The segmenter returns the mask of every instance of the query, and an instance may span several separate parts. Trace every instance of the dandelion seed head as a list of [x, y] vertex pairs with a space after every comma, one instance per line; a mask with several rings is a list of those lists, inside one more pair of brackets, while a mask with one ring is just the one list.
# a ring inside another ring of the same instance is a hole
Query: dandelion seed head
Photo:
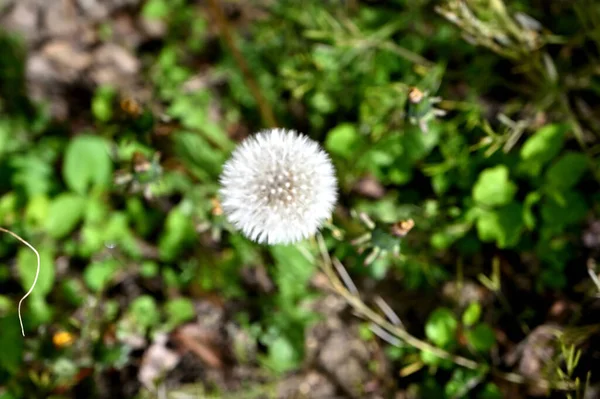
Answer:
[[220, 178], [222, 207], [227, 219], [247, 237], [259, 243], [278, 244], [289, 244], [313, 235], [330, 216], [337, 198], [337, 182], [334, 169], [329, 157], [316, 142], [294, 131], [281, 129], [272, 129], [260, 132], [243, 141], [225, 164]]

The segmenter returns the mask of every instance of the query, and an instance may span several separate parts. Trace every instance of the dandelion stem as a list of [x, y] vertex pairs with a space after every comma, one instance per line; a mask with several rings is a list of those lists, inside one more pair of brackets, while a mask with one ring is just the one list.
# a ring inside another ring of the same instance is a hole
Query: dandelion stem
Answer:
[[33, 291], [37, 282], [39, 276], [41, 263], [40, 256], [37, 250], [29, 243], [16, 234], [11, 231], [4, 228], [0, 227], [0, 231], [7, 233], [11, 235], [25, 245], [31, 249], [35, 253], [37, 260], [37, 266], [35, 276], [32, 284], [30, 288], [20, 300], [18, 304], [18, 316], [23, 337], [25, 336], [24, 327], [21, 314], [21, 307], [23, 302]]
[[276, 127], [277, 123], [272, 110], [268, 102], [261, 92], [260, 88], [252, 74], [244, 57], [235, 42], [225, 15], [219, 4], [218, 0], [209, 0], [210, 5], [215, 22], [218, 26], [225, 43], [231, 52], [233, 57], [241, 71], [245, 81], [257, 103], [262, 118], [267, 127]]

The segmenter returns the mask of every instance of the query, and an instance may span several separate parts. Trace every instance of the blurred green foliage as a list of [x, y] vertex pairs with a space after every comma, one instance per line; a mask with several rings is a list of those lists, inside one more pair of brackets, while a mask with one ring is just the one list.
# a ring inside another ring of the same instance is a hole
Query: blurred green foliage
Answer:
[[[496, 294], [503, 290], [499, 280], [486, 277], [499, 256], [512, 260], [512, 268], [532, 279], [534, 295], [570, 294], [584, 273], [571, 271], [582, 258], [581, 232], [587, 217], [599, 217], [598, 113], [580, 111], [600, 102], [600, 77], [594, 67], [600, 57], [600, 6], [590, 1], [549, 6], [526, 0], [503, 3], [497, 0], [448, 1], [310, 1], [237, 4], [245, 13], [267, 11], [248, 25], [234, 29], [234, 41], [280, 125], [301, 131], [322, 142], [337, 167], [341, 199], [331, 227], [323, 230], [329, 251], [341, 260], [355, 279], [374, 281], [425, 296], [439, 292], [446, 281], [477, 279]], [[309, 284], [317, 269], [315, 246], [308, 242], [295, 247], [260, 248], [231, 230], [215, 203], [221, 166], [237, 142], [231, 133], [241, 125], [254, 132], [262, 127], [260, 107], [230, 47], [222, 40], [219, 51], [210, 50], [212, 12], [185, 1], [148, 0], [139, 11], [146, 17], [167, 23], [168, 33], [155, 54], [144, 54], [144, 77], [157, 104], [141, 104], [139, 113], [129, 113], [120, 105], [126, 95], [117, 87], [99, 86], [92, 96], [89, 123], [81, 130], [52, 122], [43, 104], [32, 105], [26, 97], [23, 42], [5, 33], [0, 37], [0, 224], [26, 238], [40, 251], [42, 266], [39, 282], [23, 308], [27, 339], [20, 338], [15, 304], [33, 282], [35, 256], [8, 236], [0, 236], [0, 399], [49, 395], [76, 384], [79, 371], [124, 367], [132, 353], [124, 337], [149, 337], [172, 330], [196, 317], [195, 301], [209, 295], [248, 304], [238, 316], [242, 326], [262, 350], [257, 363], [276, 375], [300, 368], [304, 359], [304, 330], [320, 318], [305, 305], [318, 294]], [[482, 364], [481, 370], [465, 370], [430, 353], [403, 346], [387, 355], [398, 366], [419, 362], [428, 369], [415, 380], [421, 397], [452, 398], [471, 394], [478, 398], [500, 398], [500, 388], [486, 375], [506, 308], [498, 302], [439, 305], [410, 327], [427, 341], [452, 353], [466, 354]], [[364, 212], [380, 224], [413, 218], [417, 225], [404, 241], [399, 259], [387, 254], [364, 268], [365, 256], [349, 243], [366, 229], [348, 214]], [[241, 266], [265, 265], [276, 288], [272, 293], [249, 294], [240, 277]], [[189, 91], [186, 84], [197, 75], [198, 59], [209, 60], [208, 81], [220, 82]], [[52, 345], [57, 330], [77, 336], [77, 346]], [[382, 187], [381, 195], [366, 195], [357, 188], [365, 178]], [[514, 324], [527, 323], [527, 312], [536, 311], [523, 302]], [[535, 17], [544, 28], [521, 22], [517, 15]], [[132, 293], [121, 293], [128, 283], [139, 287]], [[463, 389], [478, 380], [471, 393]], [[118, 339], [106, 338], [115, 328]]]

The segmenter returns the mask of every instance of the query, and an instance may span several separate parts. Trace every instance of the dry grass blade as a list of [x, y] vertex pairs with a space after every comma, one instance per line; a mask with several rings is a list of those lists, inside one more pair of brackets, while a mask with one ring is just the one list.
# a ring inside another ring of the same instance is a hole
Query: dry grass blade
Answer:
[[[371, 330], [383, 339], [389, 342], [394, 337], [408, 345], [424, 352], [428, 352], [440, 358], [449, 360], [455, 364], [473, 370], [479, 370], [483, 376], [488, 372], [509, 382], [549, 389], [568, 391], [575, 389], [575, 384], [570, 381], [563, 381], [555, 382], [544, 379], [532, 379], [516, 373], [499, 371], [484, 363], [480, 363], [462, 356], [453, 354], [435, 346], [412, 335], [403, 328], [386, 319], [363, 302], [359, 295], [352, 293], [345, 285], [335, 271], [322, 236], [317, 234], [317, 243], [323, 260], [321, 264], [322, 269], [330, 281], [332, 287], [353, 309], [357, 315], [371, 321]], [[380, 327], [374, 329], [374, 325]]]
[[382, 298], [378, 296], [378, 297], [375, 298], [375, 302], [388, 318], [394, 325], [404, 328], [404, 326], [400, 318], [399, 317], [393, 310]]
[[28, 247], [35, 253], [37, 260], [37, 266], [35, 276], [32, 284], [30, 288], [20, 300], [18, 304], [18, 316], [23, 337], [25, 336], [23, 323], [21, 313], [21, 307], [23, 302], [33, 291], [37, 282], [39, 276], [40, 270], [40, 262], [41, 264], [40, 256], [37, 250], [33, 246], [16, 234], [11, 231], [4, 228], [0, 227], [0, 231], [7, 233], [11, 235], [22, 243]]
[[359, 292], [356, 286], [348, 273], [345, 268], [337, 258], [333, 258], [333, 265], [335, 266], [338, 273], [341, 277], [343, 281], [347, 288], [352, 294], [357, 295]]

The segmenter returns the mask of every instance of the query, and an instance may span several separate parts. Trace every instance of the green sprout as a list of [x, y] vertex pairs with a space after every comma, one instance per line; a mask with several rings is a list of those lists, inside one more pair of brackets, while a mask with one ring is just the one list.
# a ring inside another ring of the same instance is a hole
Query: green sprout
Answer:
[[368, 266], [381, 256], [385, 256], [391, 252], [394, 257], [398, 257], [400, 253], [400, 244], [401, 240], [414, 226], [414, 221], [410, 219], [392, 223], [375, 223], [366, 213], [362, 212], [358, 214], [360, 221], [369, 229], [366, 233], [353, 240], [351, 243], [356, 246], [361, 254], [368, 249], [371, 249], [365, 260], [363, 265]]

